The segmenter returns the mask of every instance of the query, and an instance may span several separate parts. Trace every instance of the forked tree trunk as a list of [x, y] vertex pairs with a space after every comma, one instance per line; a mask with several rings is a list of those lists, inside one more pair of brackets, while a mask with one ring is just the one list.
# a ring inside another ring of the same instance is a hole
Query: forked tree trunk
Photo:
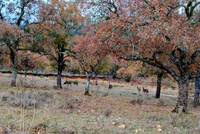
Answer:
[[83, 95], [89, 95], [89, 91], [90, 83], [90, 77], [91, 79], [90, 73], [89, 75], [86, 71], [87, 81], [87, 82], [85, 90], [85, 94]]
[[[195, 90], [194, 101], [193, 102], [195, 108], [197, 106], [200, 105], [199, 99], [200, 87], [200, 77], [198, 77], [197, 79], [196, 77], [195, 84]], [[200, 73], [199, 71], [198, 73]]]
[[10, 47], [10, 59], [12, 70], [12, 77], [11, 86], [14, 86], [15, 88], [16, 84], [17, 75], [18, 71], [17, 68], [15, 64], [15, 59], [16, 55], [12, 49]]
[[188, 75], [185, 74], [184, 76], [180, 77], [179, 81], [178, 82], [178, 87], [179, 85], [178, 90], [178, 100], [174, 110], [171, 112], [177, 112], [175, 113], [182, 112], [187, 112], [188, 110], [187, 111], [188, 99], [188, 95], [189, 83], [189, 79]]
[[161, 89], [161, 85], [163, 74], [164, 73], [158, 73], [157, 78], [157, 88], [155, 97], [158, 98], [160, 98]]
[[62, 69], [58, 69], [57, 76], [57, 86], [58, 88], [62, 88], [61, 78], [62, 76]]

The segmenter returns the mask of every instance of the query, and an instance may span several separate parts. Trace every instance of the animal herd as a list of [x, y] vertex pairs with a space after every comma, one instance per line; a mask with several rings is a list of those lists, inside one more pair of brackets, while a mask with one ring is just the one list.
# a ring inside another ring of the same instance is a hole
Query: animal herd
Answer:
[[[66, 80], [63, 84], [70, 85], [71, 87], [72, 84], [78, 86], [78, 81], [70, 81]], [[147, 94], [148, 92], [149, 94], [149, 90], [144, 88], [143, 86], [142, 91]], [[109, 82], [108, 89], [112, 89], [113, 88], [113, 84], [112, 86]], [[141, 88], [137, 86], [138, 93], [139, 92], [141, 91]]]
[[78, 82], [76, 81], [71, 82], [71, 81], [66, 80], [63, 84], [70, 85], [71, 86], [73, 84], [78, 86]]
[[[149, 93], [149, 90], [144, 88], [144, 86], [142, 91], [145, 93]], [[141, 88], [137, 86], [137, 89], [140, 93], [141, 89]]]

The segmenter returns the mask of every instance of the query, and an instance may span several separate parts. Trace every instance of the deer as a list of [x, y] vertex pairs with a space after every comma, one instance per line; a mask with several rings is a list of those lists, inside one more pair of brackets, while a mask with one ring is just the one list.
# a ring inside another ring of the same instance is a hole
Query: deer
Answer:
[[112, 89], [114, 87], [109, 83], [108, 89]]
[[78, 86], [78, 82], [76, 81], [74, 81], [73, 84]]
[[66, 84], [71, 86], [71, 82], [66, 80], [63, 84]]
[[141, 90], [142, 89], [137, 86], [137, 89], [140, 93]]
[[149, 90], [144, 88], [143, 86], [143, 92], [148, 93], [149, 93]]

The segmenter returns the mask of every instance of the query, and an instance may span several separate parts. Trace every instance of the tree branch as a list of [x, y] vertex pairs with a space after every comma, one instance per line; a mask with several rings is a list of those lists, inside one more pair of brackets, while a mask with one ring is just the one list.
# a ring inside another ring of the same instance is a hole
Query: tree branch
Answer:
[[172, 70], [166, 66], [162, 64], [162, 63], [157, 60], [156, 61], [152, 59], [150, 59], [146, 57], [140, 58], [139, 56], [133, 55], [128, 58], [126, 58], [122, 56], [117, 55], [121, 58], [118, 59], [123, 59], [127, 61], [131, 61], [129, 60], [136, 61], [141, 61], [153, 66], [154, 66], [161, 69], [162, 70], [164, 70], [169, 74], [177, 81], [179, 80], [179, 78], [176, 73], [176, 72]]
[[192, 55], [189, 60], [187, 64], [188, 64], [188, 66], [195, 63], [195, 59], [200, 53], [200, 48], [196, 50]]

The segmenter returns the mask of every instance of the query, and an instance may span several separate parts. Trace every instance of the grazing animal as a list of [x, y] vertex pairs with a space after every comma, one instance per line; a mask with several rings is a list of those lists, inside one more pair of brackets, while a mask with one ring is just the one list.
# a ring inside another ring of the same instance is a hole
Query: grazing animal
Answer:
[[112, 89], [114, 87], [109, 83], [108, 89]]
[[74, 81], [73, 84], [78, 86], [78, 82], [76, 81]]
[[143, 86], [143, 92], [148, 93], [149, 93], [149, 90], [144, 88]]
[[137, 89], [140, 93], [141, 90], [142, 89], [137, 86]]
[[70, 85], [71, 87], [71, 82], [66, 80], [64, 83], [65, 84]]

